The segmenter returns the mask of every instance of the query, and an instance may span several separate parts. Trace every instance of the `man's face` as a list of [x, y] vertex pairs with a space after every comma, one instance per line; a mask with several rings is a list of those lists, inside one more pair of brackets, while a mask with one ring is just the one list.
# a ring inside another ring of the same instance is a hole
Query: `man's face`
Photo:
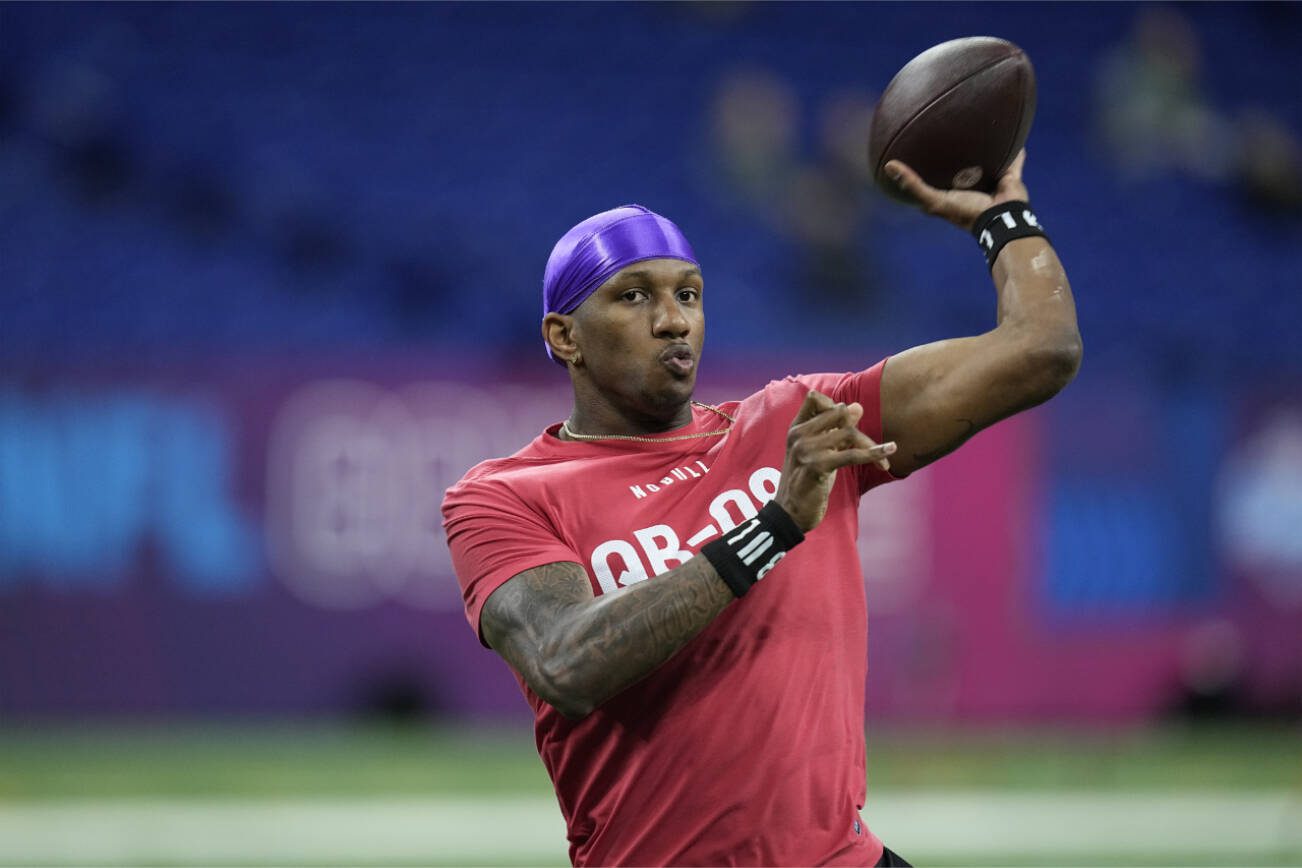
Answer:
[[620, 405], [657, 419], [681, 408], [693, 392], [704, 337], [703, 282], [699, 268], [682, 260], [664, 258], [636, 262], [622, 270], [595, 291], [574, 313], [574, 339], [580, 349], [587, 378], [604, 394], [617, 399]]

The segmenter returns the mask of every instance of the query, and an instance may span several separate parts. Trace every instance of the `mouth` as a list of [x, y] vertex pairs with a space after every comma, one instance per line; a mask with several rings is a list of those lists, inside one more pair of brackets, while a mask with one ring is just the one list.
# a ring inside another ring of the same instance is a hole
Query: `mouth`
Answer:
[[690, 346], [684, 343], [670, 345], [659, 355], [659, 361], [674, 374], [681, 377], [687, 376], [694, 370], [696, 363], [695, 357]]

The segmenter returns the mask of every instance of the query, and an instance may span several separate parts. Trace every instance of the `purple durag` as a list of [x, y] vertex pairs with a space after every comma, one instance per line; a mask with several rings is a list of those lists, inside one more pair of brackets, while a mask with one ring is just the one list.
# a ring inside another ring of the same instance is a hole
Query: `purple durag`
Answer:
[[[635, 262], [657, 258], [673, 258], [699, 265], [691, 246], [674, 223], [640, 205], [625, 205], [589, 217], [569, 230], [554, 246], [546, 267], [543, 284], [543, 313], [571, 313], [599, 287], [622, 269]], [[546, 345], [548, 356], [554, 358], [550, 346]]]

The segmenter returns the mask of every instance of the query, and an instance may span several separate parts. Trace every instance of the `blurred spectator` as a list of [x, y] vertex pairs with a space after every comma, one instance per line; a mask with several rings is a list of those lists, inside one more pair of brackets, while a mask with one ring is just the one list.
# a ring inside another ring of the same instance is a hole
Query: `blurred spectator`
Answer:
[[795, 243], [797, 251], [795, 280], [831, 306], [826, 313], [837, 317], [849, 306], [861, 309], [871, 305], [874, 293], [862, 230], [870, 212], [871, 182], [865, 151], [874, 100], [868, 93], [847, 92], [834, 95], [821, 106], [817, 123], [817, 150], [814, 162], [803, 160], [798, 152], [799, 106], [791, 85], [770, 72], [745, 68], [728, 74], [719, 84], [711, 110], [715, 154], [731, 192], [768, 225]]
[[772, 72], [756, 69], [738, 69], [726, 75], [716, 89], [711, 109], [711, 127], [716, 157], [730, 188], [744, 203], [771, 218], [778, 210], [796, 165], [799, 112], [797, 99], [791, 86]]
[[1302, 145], [1277, 117], [1261, 109], [1252, 109], [1233, 122], [1210, 105], [1201, 85], [1202, 51], [1192, 24], [1172, 7], [1151, 7], [1140, 11], [1130, 40], [1107, 57], [1100, 68], [1096, 98], [1099, 133], [1108, 152], [1125, 172], [1136, 177], [1169, 171], [1186, 172], [1205, 179], [1233, 181], [1249, 202], [1274, 213], [1302, 213]]
[[1237, 449], [1222, 474], [1219, 502], [1221, 531], [1230, 560], [1255, 580], [1266, 597], [1280, 609], [1302, 606], [1302, 536], [1297, 531], [1302, 525], [1302, 412], [1281, 408], [1263, 422]]
[[1129, 41], [1104, 59], [1100, 69], [1096, 96], [1099, 130], [1105, 147], [1122, 168], [1136, 177], [1175, 168], [1208, 178], [1225, 177], [1231, 156], [1230, 133], [1224, 121], [1209, 107], [1200, 82], [1202, 55], [1196, 34], [1188, 21], [1174, 8], [1152, 7], [1141, 10]]
[[877, 95], [861, 91], [849, 90], [831, 94], [820, 107], [818, 122], [820, 156], [829, 169], [846, 185], [858, 184], [860, 193], [868, 194], [871, 190], [872, 175], [867, 157], [867, 142]]
[[1178, 657], [1179, 677], [1178, 688], [1180, 695], [1173, 713], [1191, 720], [1223, 717], [1243, 713], [1243, 684], [1244, 648], [1239, 628], [1227, 618], [1212, 618], [1191, 628], [1180, 645]]
[[1302, 213], [1302, 144], [1278, 119], [1261, 110], [1250, 110], [1244, 114], [1238, 125], [1240, 141], [1237, 177], [1241, 191], [1249, 202], [1268, 211], [1295, 214]]
[[824, 300], [837, 306], [833, 315], [849, 305], [862, 310], [875, 302], [876, 289], [863, 230], [871, 214], [874, 196], [865, 148], [875, 99], [867, 93], [845, 92], [832, 96], [821, 105], [818, 120], [818, 163], [802, 167], [793, 177], [789, 193], [784, 198], [786, 228], [801, 246], [803, 278]]
[[127, 196], [136, 177], [135, 161], [129, 145], [119, 132], [123, 115], [121, 87], [111, 76], [87, 59], [76, 57], [55, 63], [48, 69], [32, 103], [35, 108], [33, 120], [35, 128], [56, 155], [62, 176], [79, 199], [89, 205], [104, 205]]

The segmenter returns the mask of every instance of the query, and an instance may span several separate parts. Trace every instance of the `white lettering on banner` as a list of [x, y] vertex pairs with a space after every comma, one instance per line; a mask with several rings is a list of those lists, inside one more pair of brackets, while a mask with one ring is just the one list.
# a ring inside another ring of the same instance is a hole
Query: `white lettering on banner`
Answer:
[[879, 614], [906, 611], [913, 605], [926, 587], [931, 571], [931, 554], [935, 546], [931, 521], [933, 468], [926, 468], [911, 475], [907, 481], [879, 486], [870, 491], [861, 502], [858, 512], [858, 547], [870, 609]]
[[440, 507], [444, 492], [478, 461], [508, 454], [562, 414], [569, 397], [563, 388], [499, 385], [484, 390], [459, 383], [415, 383], [394, 389], [356, 380], [310, 381], [286, 398], [272, 425], [267, 458], [266, 540], [271, 569], [280, 581], [306, 603], [333, 609], [357, 609], [394, 599], [409, 605], [454, 611], [463, 607], [441, 523]]
[[[621, 587], [648, 579], [648, 573], [633, 545], [624, 540], [615, 539], [604, 542], [594, 550], [591, 559], [592, 568], [603, 591], [609, 593]], [[613, 556], [618, 556], [623, 563], [623, 567], [617, 577], [611, 567], [609, 559]]]

